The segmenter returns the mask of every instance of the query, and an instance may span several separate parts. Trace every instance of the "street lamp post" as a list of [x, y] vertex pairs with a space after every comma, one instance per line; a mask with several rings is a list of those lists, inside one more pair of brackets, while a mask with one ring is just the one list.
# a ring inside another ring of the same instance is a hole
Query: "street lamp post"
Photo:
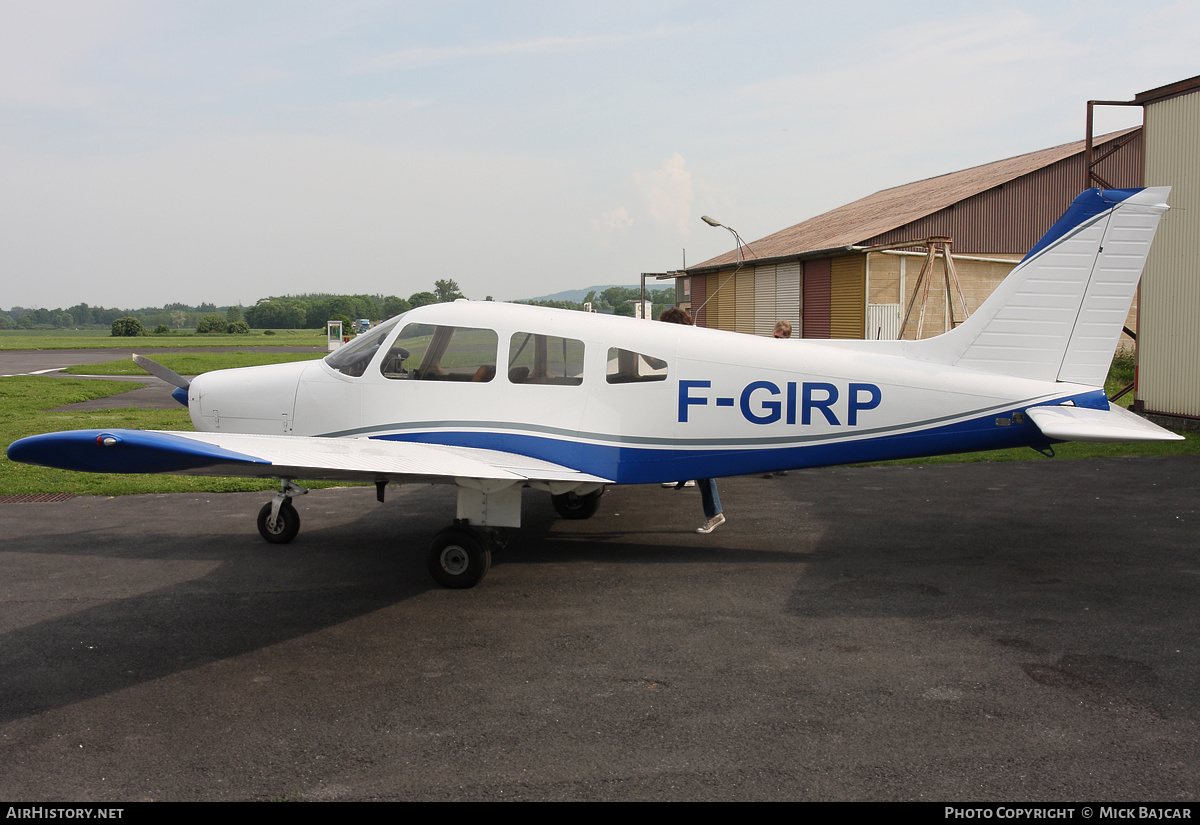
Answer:
[[699, 313], [716, 294], [733, 278], [743, 265], [742, 248], [745, 244], [737, 231], [707, 215], [702, 215], [701, 220], [710, 226], [724, 228], [734, 236], [736, 244], [737, 265], [732, 273], [727, 276], [710, 295], [706, 296], [705, 301], [695, 311], [694, 315]]
[[709, 216], [705, 215], [700, 219], [710, 226], [724, 228], [734, 236], [736, 244], [737, 261], [739, 268], [742, 263], [742, 246], [745, 246], [744, 242], [736, 230], [716, 220]]

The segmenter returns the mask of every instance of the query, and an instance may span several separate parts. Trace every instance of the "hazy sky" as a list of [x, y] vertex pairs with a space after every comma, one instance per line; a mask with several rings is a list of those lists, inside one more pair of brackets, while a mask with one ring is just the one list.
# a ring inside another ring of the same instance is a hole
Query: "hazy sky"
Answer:
[[[220, 2], [0, 0], [0, 306], [151, 306], [173, 301], [250, 304], [269, 295], [320, 291], [408, 295], [453, 277], [469, 297], [518, 298], [600, 283], [634, 283], [640, 272], [679, 268], [731, 249], [730, 236], [699, 221], [709, 213], [751, 240], [883, 188], [1082, 138], [1086, 99], [1118, 99], [1199, 73], [1200, 3], [1190, 2], [737, 2]], [[1140, 109], [1110, 109], [1101, 113], [1099, 131], [1140, 123]]]

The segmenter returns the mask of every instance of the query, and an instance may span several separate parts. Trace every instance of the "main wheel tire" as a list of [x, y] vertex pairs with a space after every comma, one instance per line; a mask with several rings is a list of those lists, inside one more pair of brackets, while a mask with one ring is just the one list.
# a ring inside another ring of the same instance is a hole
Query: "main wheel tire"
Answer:
[[581, 497], [571, 492], [552, 496], [552, 503], [559, 516], [565, 519], [576, 520], [581, 520], [589, 518], [597, 512], [602, 493], [598, 492]]
[[257, 522], [258, 529], [263, 539], [272, 544], [285, 544], [291, 542], [299, 532], [300, 526], [300, 518], [289, 498], [280, 507], [274, 530], [268, 527], [268, 521], [271, 513], [272, 505], [269, 501], [259, 512]]
[[462, 589], [473, 587], [482, 580], [490, 568], [491, 555], [487, 540], [469, 527], [452, 526], [438, 533], [431, 543], [427, 557], [427, 567], [430, 574], [437, 583], [447, 588]]

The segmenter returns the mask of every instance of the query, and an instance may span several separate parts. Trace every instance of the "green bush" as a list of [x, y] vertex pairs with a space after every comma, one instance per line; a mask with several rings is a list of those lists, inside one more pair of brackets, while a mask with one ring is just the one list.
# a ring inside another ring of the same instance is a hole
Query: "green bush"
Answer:
[[347, 316], [339, 314], [329, 316], [328, 321], [340, 321], [342, 324], [342, 334], [343, 338], [354, 335], [352, 320]]
[[263, 331], [263, 334], [267, 336], [272, 336], [276, 335], [276, 331], [272, 329], [268, 329]]
[[148, 335], [141, 321], [133, 317], [123, 317], [112, 321], [111, 332], [112, 337], [134, 337]]
[[228, 323], [227, 332], [230, 334], [247, 334], [251, 331], [249, 326], [245, 321], [239, 320]]
[[220, 334], [226, 332], [228, 326], [228, 322], [223, 316], [216, 314], [206, 314], [199, 321], [196, 332], [200, 334], [216, 333]]
[[165, 335], [171, 332], [170, 328], [164, 324], [159, 324], [152, 330], [152, 334], [157, 335]]
[[1110, 366], [1109, 380], [1122, 385], [1132, 382], [1135, 374], [1136, 358], [1132, 349], [1118, 349], [1115, 354]]

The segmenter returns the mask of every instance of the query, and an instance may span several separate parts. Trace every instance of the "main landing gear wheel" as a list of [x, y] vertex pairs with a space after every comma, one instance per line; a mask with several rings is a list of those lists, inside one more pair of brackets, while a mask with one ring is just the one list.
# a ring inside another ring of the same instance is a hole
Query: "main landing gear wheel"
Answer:
[[285, 544], [291, 542], [299, 532], [300, 526], [300, 517], [289, 499], [281, 505], [273, 528], [268, 525], [272, 508], [272, 502], [265, 504], [258, 514], [257, 525], [261, 536], [268, 542], [274, 544]]
[[552, 496], [551, 500], [554, 508], [561, 518], [572, 520], [580, 520], [589, 518], [597, 512], [602, 492], [596, 492], [588, 495], [580, 496], [572, 492]]
[[432, 540], [427, 557], [427, 567], [430, 574], [437, 583], [448, 588], [463, 589], [473, 587], [483, 579], [490, 567], [491, 555], [489, 543], [485, 537], [470, 527], [456, 525], [440, 531]]

